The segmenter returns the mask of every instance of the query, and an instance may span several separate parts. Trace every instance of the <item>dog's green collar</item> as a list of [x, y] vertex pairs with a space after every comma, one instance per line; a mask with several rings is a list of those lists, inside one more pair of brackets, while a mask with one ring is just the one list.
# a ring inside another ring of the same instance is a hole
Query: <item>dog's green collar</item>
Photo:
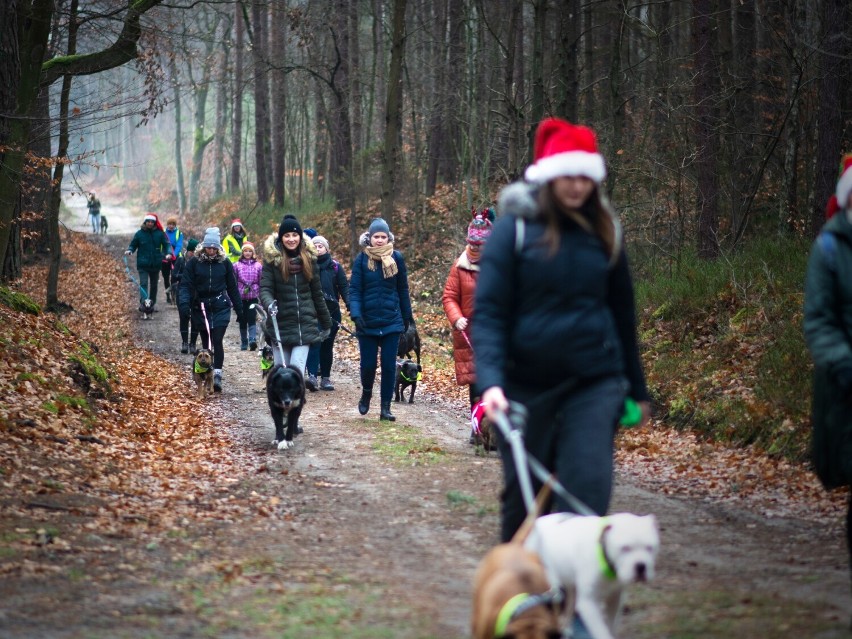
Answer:
[[497, 618], [494, 635], [496, 637], [502, 637], [506, 632], [508, 625], [515, 615], [522, 603], [532, 596], [528, 593], [521, 593], [509, 599], [504, 605], [499, 612]]
[[211, 369], [209, 367], [205, 367], [201, 366], [197, 360], [196, 360], [194, 364], [194, 372], [200, 374], [202, 374], [207, 372]]
[[263, 357], [261, 357], [260, 362], [261, 370], [266, 370], [270, 369], [273, 365], [274, 361]]
[[403, 379], [408, 382], [411, 383], [415, 381], [421, 381], [422, 379], [422, 373], [418, 372], [415, 378], [415, 379], [408, 378], [401, 370], [400, 374]]
[[608, 529], [609, 523], [608, 518], [605, 517], [600, 519], [602, 526], [601, 534], [597, 549], [598, 559], [599, 565], [604, 577], [610, 580], [614, 580], [617, 575], [614, 567], [606, 554], [604, 546], [604, 535]]

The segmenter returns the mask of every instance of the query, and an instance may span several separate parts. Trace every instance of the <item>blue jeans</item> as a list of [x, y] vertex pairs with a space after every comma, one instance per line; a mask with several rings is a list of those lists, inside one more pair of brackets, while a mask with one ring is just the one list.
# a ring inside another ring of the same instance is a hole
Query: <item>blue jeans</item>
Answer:
[[360, 368], [362, 387], [366, 390], [372, 390], [378, 362], [378, 350], [381, 349], [381, 385], [380, 398], [382, 403], [388, 403], [392, 400], [396, 374], [396, 359], [400, 332], [380, 336], [358, 335], [360, 358]]
[[[526, 450], [555, 475], [566, 490], [600, 516], [608, 511], [613, 485], [614, 437], [623, 408], [628, 384], [622, 376], [612, 376], [593, 380], [581, 380], [578, 385], [556, 394], [518, 387], [506, 389], [508, 397], [527, 406], [529, 413], [524, 436]], [[527, 514], [509, 444], [500, 437], [499, 444], [504, 472], [504, 487], [501, 506], [501, 539], [507, 543], [520, 526]], [[556, 495], [553, 512], [575, 512], [566, 501]], [[533, 488], [537, 492], [542, 483], [533, 476]]]

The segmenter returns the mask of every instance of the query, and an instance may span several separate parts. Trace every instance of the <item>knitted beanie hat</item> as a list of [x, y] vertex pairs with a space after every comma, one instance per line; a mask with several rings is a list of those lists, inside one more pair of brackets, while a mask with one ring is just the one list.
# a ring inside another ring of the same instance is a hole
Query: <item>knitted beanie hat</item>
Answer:
[[560, 177], [584, 176], [600, 184], [606, 176], [606, 170], [604, 160], [598, 149], [594, 131], [586, 127], [572, 124], [559, 118], [548, 118], [541, 122], [536, 131], [534, 143], [534, 162], [525, 170], [525, 179], [529, 182], [541, 184]]
[[255, 252], [254, 244], [248, 241], [244, 241], [241, 248], [241, 252], [246, 250], [247, 248]]
[[492, 230], [492, 224], [491, 220], [493, 216], [491, 209], [484, 209], [478, 213], [475, 208], [472, 211], [473, 218], [468, 227], [467, 236], [467, 243], [478, 245], [484, 244], [490, 235]]
[[168, 217], [166, 223], [169, 224], [173, 224], [177, 225], [178, 220], [176, 216], [173, 215]]
[[312, 238], [312, 242], [316, 245], [318, 243], [322, 244], [325, 248], [328, 253], [330, 250], [330, 246], [328, 240], [324, 237], [320, 235], [316, 235], [316, 236]]
[[186, 247], [186, 251], [195, 251], [199, 243], [198, 240], [197, 240], [193, 238], [188, 241]]
[[382, 218], [375, 218], [370, 224], [368, 232], [369, 236], [371, 236], [376, 233], [381, 232], [387, 234], [390, 238], [390, 230], [389, 226], [386, 221]]
[[220, 250], [224, 250], [221, 244], [221, 239], [220, 232], [218, 227], [211, 227], [206, 229], [204, 237], [201, 244], [203, 248], [213, 247]]
[[304, 230], [304, 234], [310, 238], [312, 239], [316, 237], [318, 235], [318, 231], [315, 229], [310, 227], [305, 229]]
[[296, 232], [301, 236], [303, 232], [300, 224], [295, 216], [289, 214], [284, 216], [279, 227], [277, 238], [280, 239], [286, 232]]
[[849, 209], [849, 197], [852, 192], [852, 154], [848, 154], [842, 159], [841, 175], [836, 187], [837, 206], [842, 209]]

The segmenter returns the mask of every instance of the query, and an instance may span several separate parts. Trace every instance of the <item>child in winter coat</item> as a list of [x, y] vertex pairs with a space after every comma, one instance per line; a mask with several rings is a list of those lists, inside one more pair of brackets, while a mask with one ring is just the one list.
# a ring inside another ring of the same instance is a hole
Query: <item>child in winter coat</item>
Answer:
[[262, 266], [255, 257], [254, 245], [246, 240], [242, 246], [241, 258], [233, 264], [242, 303], [243, 314], [240, 324], [241, 350], [257, 350], [256, 326], [257, 312], [252, 306], [258, 302], [260, 281]]

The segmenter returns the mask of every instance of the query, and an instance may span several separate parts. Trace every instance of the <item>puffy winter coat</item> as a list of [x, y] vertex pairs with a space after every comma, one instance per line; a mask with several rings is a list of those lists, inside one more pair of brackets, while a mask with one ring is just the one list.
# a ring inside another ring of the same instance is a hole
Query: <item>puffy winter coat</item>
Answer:
[[259, 295], [259, 288], [262, 266], [260, 262], [253, 258], [249, 260], [241, 257], [239, 260], [233, 263], [235, 273], [241, 298], [245, 300], [257, 299]]
[[852, 483], [852, 225], [846, 212], [841, 210], [829, 220], [811, 250], [805, 282], [804, 329], [806, 341], [814, 364], [812, 416], [813, 439], [812, 450], [815, 469], [822, 482], [828, 489]]
[[330, 315], [334, 321], [339, 322], [342, 318], [339, 299], [342, 299], [345, 305], [349, 308], [349, 283], [342, 266], [327, 253], [325, 255], [318, 257], [317, 263], [319, 268], [323, 293]]
[[[238, 317], [242, 320], [242, 306], [232, 265], [222, 252], [210, 260], [204, 253], [187, 261], [183, 269], [178, 290], [178, 305], [180, 313], [187, 315], [191, 312], [193, 321], [203, 325], [205, 316], [210, 328], [226, 327], [230, 321], [232, 306], [236, 312]], [[203, 313], [201, 306], [202, 302], [204, 306]]]
[[[470, 262], [466, 251], [453, 263], [446, 282], [442, 299], [445, 313], [453, 329], [453, 353], [457, 383], [461, 385], [475, 384], [476, 380], [473, 350], [468, 342], [471, 333], [472, 321], [474, 313], [474, 299], [477, 280], [479, 273], [479, 266]], [[454, 329], [456, 321], [463, 317], [467, 318], [469, 322], [465, 332], [468, 340], [462, 332]]]
[[[263, 262], [260, 284], [260, 302], [266, 310], [274, 299], [278, 304], [277, 320], [282, 344], [286, 346], [305, 345], [320, 341], [320, 331], [318, 324], [325, 330], [331, 330], [331, 318], [323, 297], [321, 280], [315, 256], [313, 260], [312, 276], [309, 281], [304, 272], [292, 273], [285, 282], [281, 267], [282, 259], [287, 259], [282, 245], [278, 243], [276, 235], [272, 233], [263, 244]], [[275, 335], [270, 318], [267, 323], [268, 335]], [[309, 250], [314, 246], [308, 242]]]
[[574, 378], [579, 381], [614, 375], [624, 375], [630, 383], [629, 396], [638, 402], [649, 399], [638, 351], [633, 289], [626, 255], [620, 248], [616, 252], [617, 259], [612, 263], [600, 239], [568, 219], [562, 223], [559, 250], [554, 255], [544, 240], [545, 224], [540, 218], [537, 206], [517, 211], [525, 221], [521, 248], [516, 247], [516, 211], [504, 206], [483, 252], [475, 299], [476, 319], [472, 333], [478, 386], [483, 392], [491, 386], [528, 388], [545, 391]]
[[168, 238], [165, 232], [155, 227], [150, 229], [143, 226], [135, 234], [128, 247], [130, 251], [137, 252], [137, 269], [147, 271], [159, 271], [164, 258], [171, 250]]
[[402, 254], [398, 251], [394, 250], [392, 255], [397, 265], [398, 273], [392, 277], [384, 278], [381, 262], [377, 259], [375, 271], [368, 268], [369, 257], [363, 252], [356, 257], [353, 263], [349, 289], [350, 303], [350, 313], [353, 319], [361, 318], [366, 328], [366, 335], [381, 336], [393, 333], [403, 333], [406, 322], [410, 322], [412, 318], [412, 310], [410, 301], [406, 266]]

